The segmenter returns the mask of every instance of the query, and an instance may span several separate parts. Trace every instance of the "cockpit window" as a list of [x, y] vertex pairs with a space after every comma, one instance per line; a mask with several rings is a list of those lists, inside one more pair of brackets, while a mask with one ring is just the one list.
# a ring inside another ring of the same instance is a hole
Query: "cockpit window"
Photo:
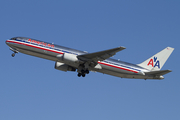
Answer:
[[12, 38], [10, 39], [12, 40], [16, 40], [16, 37]]
[[30, 38], [22, 37], [15, 37], [11, 38], [11, 40], [28, 40]]

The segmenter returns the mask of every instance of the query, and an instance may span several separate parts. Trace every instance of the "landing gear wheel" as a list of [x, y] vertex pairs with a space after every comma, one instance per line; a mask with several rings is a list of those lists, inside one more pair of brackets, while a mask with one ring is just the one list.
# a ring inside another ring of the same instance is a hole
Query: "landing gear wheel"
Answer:
[[14, 53], [10, 56], [14, 57], [15, 55], [15, 53]]
[[81, 73], [77, 73], [79, 74], [76, 76], [81, 77]]
[[85, 77], [87, 75], [85, 74], [89, 74], [90, 70], [89, 72], [88, 67], [90, 65], [85, 64], [87, 65], [83, 64], [80, 64], [78, 67], [77, 73], [78, 72], [77, 76], [79, 77], [83, 76], [81, 77]]
[[89, 70], [86, 70], [85, 73], [88, 74], [89, 74]]
[[82, 77], [85, 77], [85, 74], [82, 74]]

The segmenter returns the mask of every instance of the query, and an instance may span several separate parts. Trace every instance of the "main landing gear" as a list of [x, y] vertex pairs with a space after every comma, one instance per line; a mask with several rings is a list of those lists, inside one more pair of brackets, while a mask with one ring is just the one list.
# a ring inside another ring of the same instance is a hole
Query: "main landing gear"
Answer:
[[89, 70], [81, 70], [81, 72], [79, 72], [77, 76], [79, 77], [83, 76], [81, 77], [85, 77], [86, 74], [89, 74]]
[[77, 73], [78, 72], [77, 76], [79, 77], [83, 76], [81, 77], [85, 77], [87, 73], [88, 75], [89, 73], [88, 66], [87, 68], [85, 64], [80, 64], [82, 65], [79, 65], [78, 69]]

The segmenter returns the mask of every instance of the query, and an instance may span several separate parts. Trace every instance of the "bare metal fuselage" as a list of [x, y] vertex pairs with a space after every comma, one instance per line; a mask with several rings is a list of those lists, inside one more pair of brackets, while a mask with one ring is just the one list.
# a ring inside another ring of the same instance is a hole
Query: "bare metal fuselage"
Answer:
[[[88, 52], [85, 52], [69, 48], [53, 44], [41, 41], [28, 38], [20, 37], [18, 39], [18, 37], [15, 39], [11, 39], [6, 41], [6, 44], [12, 49], [22, 53], [38, 57], [54, 61], [64, 63], [68, 65], [74, 67], [72, 68], [78, 69], [78, 68], [81, 63], [77, 62], [70, 62], [59, 58], [58, 56], [65, 54], [65, 53], [68, 54], [76, 56], [85, 54]], [[158, 76], [146, 74], [145, 73], [150, 71], [146, 69], [137, 65], [121, 61], [109, 58], [107, 59], [102, 61], [98, 61], [97, 64], [101, 66], [97, 68], [95, 67], [89, 67], [89, 70], [92, 71], [96, 71], [102, 73], [111, 75], [123, 78], [127, 78], [146, 79], [163, 79], [163, 77], [162, 76]]]

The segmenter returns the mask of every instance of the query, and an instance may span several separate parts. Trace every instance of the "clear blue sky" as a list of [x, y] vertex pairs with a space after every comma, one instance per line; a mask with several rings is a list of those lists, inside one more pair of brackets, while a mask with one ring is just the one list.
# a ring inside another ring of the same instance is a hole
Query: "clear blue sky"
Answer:
[[[180, 50], [179, 46], [180, 42], [180, 0], [153, 0], [149, 1], [139, 0], [136, 1], [132, 0], [89, 0], [78, 0], [74, 1], [70, 0], [0, 0], [0, 39], [1, 49], [0, 86], [0, 120], [79, 120], [176, 120], [180, 119], [180, 91], [179, 64], [180, 58], [179, 54]], [[11, 56], [12, 51], [10, 51], [8, 46], [5, 44], [5, 40], [17, 36], [29, 37], [85, 51], [92, 52], [113, 48], [119, 46], [123, 46], [127, 48], [114, 56], [114, 58], [136, 64], [141, 62], [168, 46], [176, 48], [162, 69], [170, 69], [174, 72], [165, 75], [165, 79], [161, 81], [151, 80], [122, 79], [117, 77], [92, 72], [84, 78], [77, 77], [77, 73], [71, 72], [64, 72], [54, 69], [54, 62], [19, 53], [13, 59]]]

